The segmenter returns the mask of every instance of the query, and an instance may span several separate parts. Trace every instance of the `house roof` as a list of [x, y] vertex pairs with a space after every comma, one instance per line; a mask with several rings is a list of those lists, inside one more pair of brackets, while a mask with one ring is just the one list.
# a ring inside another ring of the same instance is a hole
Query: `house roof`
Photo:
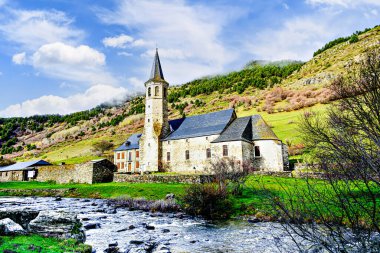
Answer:
[[141, 133], [136, 133], [138, 134], [134, 134], [129, 137], [126, 142], [124, 142], [121, 146], [114, 150], [117, 151], [121, 151], [135, 149], [139, 149], [139, 141], [142, 135]]
[[252, 123], [252, 140], [279, 140], [279, 139], [268, 124], [267, 124], [261, 116], [262, 115], [253, 115], [252, 117], [251, 115]]
[[234, 109], [229, 109], [216, 112], [194, 116], [184, 118], [182, 122], [179, 127], [165, 138], [162, 140], [174, 140], [186, 138], [190, 138], [211, 135], [216, 134], [220, 134], [228, 125], [235, 116]]
[[9, 171], [27, 170], [31, 168], [32, 167], [40, 166], [51, 165], [50, 163], [43, 160], [36, 160], [32, 161], [24, 162], [19, 162], [15, 164], [9, 166], [3, 167], [0, 168], [0, 172]]
[[218, 142], [233, 141], [240, 140], [251, 141], [252, 139], [251, 117], [250, 116], [248, 117], [244, 117], [235, 119], [221, 135], [212, 142], [214, 143]]

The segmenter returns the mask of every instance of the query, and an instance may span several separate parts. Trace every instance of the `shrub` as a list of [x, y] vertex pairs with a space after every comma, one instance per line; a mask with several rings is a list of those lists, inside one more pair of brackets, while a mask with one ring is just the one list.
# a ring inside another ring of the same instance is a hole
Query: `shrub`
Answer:
[[200, 215], [208, 219], [225, 219], [230, 217], [232, 208], [232, 202], [230, 198], [230, 195], [226, 189], [227, 188], [221, 189], [215, 182], [210, 184], [196, 184], [189, 186], [186, 190], [184, 195], [181, 200], [184, 210], [188, 213], [192, 215]]

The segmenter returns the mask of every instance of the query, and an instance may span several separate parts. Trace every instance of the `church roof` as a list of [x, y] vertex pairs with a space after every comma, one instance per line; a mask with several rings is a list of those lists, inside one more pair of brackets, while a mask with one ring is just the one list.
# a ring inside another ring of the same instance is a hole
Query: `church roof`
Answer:
[[124, 142], [121, 146], [114, 150], [117, 151], [122, 151], [134, 149], [139, 149], [139, 141], [142, 135], [141, 133], [137, 133], [139, 134], [134, 134], [129, 137], [126, 142]]
[[158, 52], [158, 51], [157, 47], [156, 50], [155, 57], [153, 63], [150, 77], [148, 81], [165, 81], [162, 69]]
[[225, 131], [217, 138], [212, 142], [214, 143], [218, 142], [235, 141], [239, 140], [243, 141], [266, 140], [278, 140], [278, 138], [272, 130], [260, 115], [255, 115], [251, 116], [238, 118], [231, 123]]
[[222, 133], [234, 117], [234, 109], [229, 109], [216, 112], [188, 117], [184, 118], [182, 123], [175, 131], [170, 134], [162, 140], [173, 140], [196, 137], [205, 136]]
[[233, 141], [240, 140], [251, 141], [252, 139], [252, 133], [251, 122], [251, 118], [250, 116], [248, 117], [244, 117], [235, 119], [221, 135], [213, 141], [213, 143], [218, 142]]
[[268, 124], [267, 124], [261, 116], [262, 115], [253, 115], [252, 117], [251, 115], [252, 121], [252, 140], [279, 140], [279, 139]]

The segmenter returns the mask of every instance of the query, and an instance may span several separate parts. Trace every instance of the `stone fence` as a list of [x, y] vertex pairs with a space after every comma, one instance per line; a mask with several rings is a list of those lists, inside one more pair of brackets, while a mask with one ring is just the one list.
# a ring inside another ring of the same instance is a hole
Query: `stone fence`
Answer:
[[143, 183], [184, 183], [191, 184], [198, 183], [211, 182], [213, 178], [213, 176], [209, 175], [180, 175], [182, 174], [174, 175], [162, 175], [148, 174], [140, 175], [132, 174], [116, 173], [115, 172], [113, 181], [116, 182], [120, 182]]

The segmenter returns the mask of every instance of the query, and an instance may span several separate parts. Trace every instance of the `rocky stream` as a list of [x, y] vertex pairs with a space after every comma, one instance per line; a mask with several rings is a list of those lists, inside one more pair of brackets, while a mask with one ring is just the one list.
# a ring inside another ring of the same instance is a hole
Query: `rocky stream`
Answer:
[[126, 252], [130, 253], [137, 252], [203, 252], [298, 252], [297, 248], [288, 235], [282, 230], [280, 225], [276, 223], [262, 222], [253, 223], [241, 220], [211, 223], [202, 219], [190, 217], [181, 213], [152, 213], [138, 210], [132, 211], [125, 208], [117, 208], [107, 200], [91, 199], [41, 198], [28, 197], [24, 198], [14, 197], [0, 198], [0, 214], [19, 211], [32, 213], [32, 222], [25, 217], [21, 219], [26, 223], [21, 226], [26, 229], [30, 221], [31, 230], [40, 228], [38, 220], [48, 219], [58, 213], [63, 213], [82, 223], [81, 232], [85, 234], [85, 243], [93, 246], [93, 252]]

